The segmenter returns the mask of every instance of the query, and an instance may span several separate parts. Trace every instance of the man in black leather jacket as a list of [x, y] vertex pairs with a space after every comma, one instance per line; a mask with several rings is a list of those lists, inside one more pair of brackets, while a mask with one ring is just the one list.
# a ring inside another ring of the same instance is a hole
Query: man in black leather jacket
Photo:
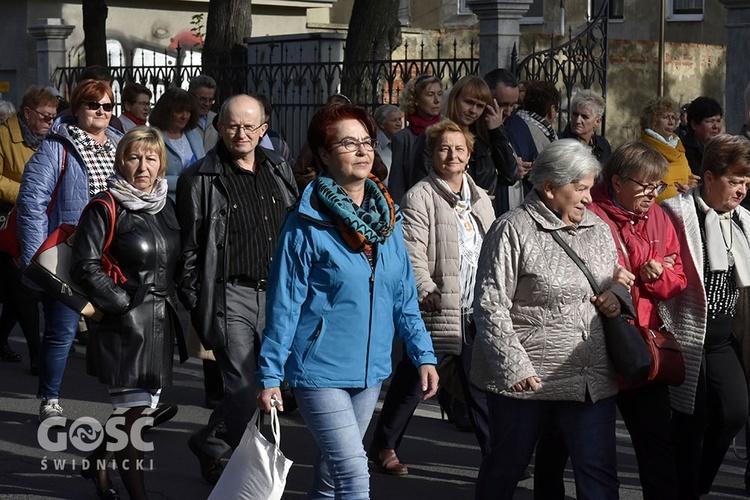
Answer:
[[[190, 437], [188, 444], [199, 460], [203, 478], [214, 485], [222, 473], [220, 458], [237, 446], [255, 407], [255, 386], [256, 355], [265, 321], [265, 290], [270, 262], [285, 213], [296, 201], [298, 195], [291, 168], [279, 155], [258, 145], [267, 128], [263, 107], [256, 99], [246, 95], [237, 95], [226, 101], [219, 112], [218, 127], [221, 140], [205, 157], [192, 165], [181, 174], [177, 187], [177, 211], [182, 233], [182, 257], [178, 267], [180, 296], [191, 315], [192, 323], [205, 348], [213, 350], [224, 380], [225, 396], [210, 417], [208, 424]], [[216, 431], [226, 423], [226, 433], [219, 437]]]

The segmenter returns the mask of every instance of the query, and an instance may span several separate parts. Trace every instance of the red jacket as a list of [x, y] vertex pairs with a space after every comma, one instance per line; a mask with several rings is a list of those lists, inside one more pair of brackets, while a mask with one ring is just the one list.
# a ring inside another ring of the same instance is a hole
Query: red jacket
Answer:
[[[680, 246], [673, 224], [660, 206], [654, 203], [646, 214], [630, 213], [615, 203], [610, 195], [609, 188], [603, 183], [598, 183], [592, 190], [593, 202], [586, 207], [610, 225], [618, 252], [620, 264], [636, 276], [635, 283], [631, 290], [632, 297], [638, 316], [639, 325], [652, 329], [657, 329], [661, 326], [656, 307], [657, 303], [674, 297], [686, 287], [686, 277], [684, 273], [680, 256]], [[652, 258], [661, 263], [665, 256], [676, 254], [675, 262], [673, 268], [664, 267], [664, 271], [656, 281], [645, 284], [639, 277], [639, 267]]]

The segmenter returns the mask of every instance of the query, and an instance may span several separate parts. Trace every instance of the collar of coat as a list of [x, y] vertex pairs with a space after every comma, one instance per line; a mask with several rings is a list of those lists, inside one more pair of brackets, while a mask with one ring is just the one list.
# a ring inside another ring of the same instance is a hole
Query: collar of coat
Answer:
[[604, 223], [594, 214], [588, 210], [584, 210], [583, 217], [580, 222], [571, 226], [564, 223], [560, 217], [544, 204], [536, 189], [533, 189], [526, 197], [522, 206], [532, 218], [535, 220], [542, 230], [551, 231], [576, 229], [580, 228], [591, 227], [597, 224], [597, 221]]

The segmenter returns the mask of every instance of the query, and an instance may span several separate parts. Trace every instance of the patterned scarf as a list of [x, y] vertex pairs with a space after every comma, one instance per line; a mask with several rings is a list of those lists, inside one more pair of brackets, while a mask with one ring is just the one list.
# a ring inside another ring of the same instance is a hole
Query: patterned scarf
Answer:
[[521, 118], [528, 124], [534, 124], [543, 132], [550, 142], [557, 140], [557, 135], [554, 129], [544, 117], [532, 111], [526, 110], [519, 110], [518, 113]]
[[137, 189], [118, 173], [116, 173], [107, 179], [107, 185], [114, 198], [128, 210], [133, 211], [143, 211], [149, 214], [157, 214], [162, 210], [166, 203], [168, 188], [168, 181], [164, 178], [159, 178], [151, 192], [149, 193]]
[[316, 181], [316, 194], [323, 204], [333, 212], [333, 217], [342, 233], [344, 239], [354, 252], [371, 251], [373, 245], [385, 242], [392, 233], [395, 226], [396, 214], [394, 202], [381, 182], [372, 173], [365, 181], [365, 198], [361, 207], [357, 207], [347, 193], [327, 174], [321, 174]]
[[20, 111], [17, 116], [23, 139], [23, 142], [30, 148], [36, 151], [44, 138], [42, 137], [37, 137], [33, 134], [24, 120], [24, 119]]
[[415, 135], [420, 135], [425, 132], [426, 128], [436, 123], [440, 120], [441, 116], [439, 115], [431, 119], [426, 119], [420, 116], [421, 115], [408, 115], [407, 120], [409, 124], [409, 127]]

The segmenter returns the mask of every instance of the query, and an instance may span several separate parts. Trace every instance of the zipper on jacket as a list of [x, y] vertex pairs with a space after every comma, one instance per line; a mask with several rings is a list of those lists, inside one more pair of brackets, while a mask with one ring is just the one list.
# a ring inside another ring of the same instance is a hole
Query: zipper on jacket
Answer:
[[304, 365], [309, 355], [312, 348], [316, 343], [319, 337], [322, 330], [323, 320], [321, 317], [320, 322], [314, 333], [310, 343], [303, 354], [302, 360], [302, 364]]
[[[374, 293], [374, 288], [375, 268], [373, 264], [371, 268], [371, 274], [369, 280], [370, 307], [368, 325], [368, 338], [364, 379], [364, 386], [369, 388], [368, 381], [369, 366], [372, 336], [373, 303]], [[363, 258], [367, 261], [367, 257], [363, 255]], [[377, 262], [377, 255], [376, 260]]]

